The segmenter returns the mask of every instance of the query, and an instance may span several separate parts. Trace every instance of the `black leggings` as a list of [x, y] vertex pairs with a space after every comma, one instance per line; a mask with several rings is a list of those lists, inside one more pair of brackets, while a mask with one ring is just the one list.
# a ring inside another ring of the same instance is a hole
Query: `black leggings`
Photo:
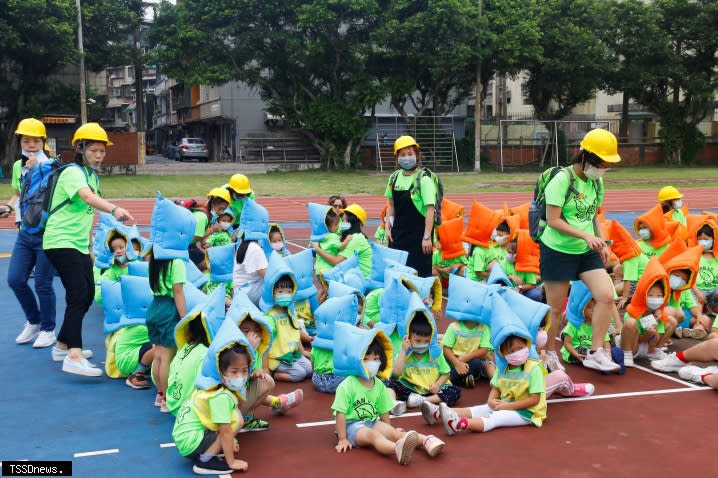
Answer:
[[59, 342], [66, 344], [70, 348], [82, 348], [82, 322], [94, 299], [94, 281], [91, 258], [89, 254], [84, 254], [73, 248], [61, 248], [59, 249], [46, 249], [45, 253], [59, 275], [66, 293], [66, 306], [63, 323], [57, 338]]

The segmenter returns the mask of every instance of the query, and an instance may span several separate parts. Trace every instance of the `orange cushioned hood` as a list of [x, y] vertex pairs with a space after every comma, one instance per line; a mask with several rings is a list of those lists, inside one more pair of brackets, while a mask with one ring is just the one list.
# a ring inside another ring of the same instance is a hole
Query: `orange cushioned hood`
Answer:
[[496, 227], [503, 219], [503, 214], [492, 210], [474, 199], [472, 206], [467, 227], [463, 235], [462, 240], [468, 243], [486, 248], [490, 247], [489, 246], [492, 233]]
[[626, 309], [626, 312], [635, 319], [641, 318], [648, 309], [647, 304], [647, 294], [649, 290], [655, 283], [662, 282], [664, 291], [664, 299], [663, 304], [660, 308], [661, 312], [661, 320], [665, 320], [665, 316], [664, 309], [669, 297], [669, 289], [668, 275], [658, 259], [653, 256], [649, 261], [643, 274], [638, 282], [631, 302]]

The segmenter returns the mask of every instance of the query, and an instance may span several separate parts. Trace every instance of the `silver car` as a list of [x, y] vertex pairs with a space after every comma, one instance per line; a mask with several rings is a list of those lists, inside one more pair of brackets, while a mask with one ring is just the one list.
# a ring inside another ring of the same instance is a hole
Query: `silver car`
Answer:
[[182, 138], [177, 148], [177, 158], [181, 161], [192, 159], [196, 159], [201, 162], [208, 162], [208, 147], [202, 138]]

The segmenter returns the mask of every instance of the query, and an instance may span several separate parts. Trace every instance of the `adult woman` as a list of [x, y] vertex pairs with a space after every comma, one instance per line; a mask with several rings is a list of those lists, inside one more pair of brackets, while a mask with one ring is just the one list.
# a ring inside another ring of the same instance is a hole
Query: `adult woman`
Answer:
[[345, 198], [341, 195], [331, 195], [327, 203], [334, 209], [338, 216], [341, 216], [343, 210], [347, 207], [347, 203]]
[[397, 158], [400, 169], [391, 175], [385, 193], [389, 201], [385, 225], [386, 236], [391, 248], [407, 251], [409, 255], [406, 265], [416, 269], [420, 277], [429, 277], [432, 273], [433, 231], [435, 207], [437, 192], [432, 179], [421, 173], [420, 151], [419, 146], [412, 136], [401, 136], [394, 142], [394, 154]]
[[603, 175], [610, 165], [621, 161], [617, 149], [617, 140], [613, 134], [603, 129], [594, 129], [586, 134], [580, 144], [580, 151], [573, 160], [573, 164], [554, 176], [546, 187], [545, 193], [547, 208], [547, 226], [541, 237], [540, 252], [540, 271], [543, 279], [547, 302], [551, 307], [551, 324], [548, 332], [547, 355], [546, 364], [552, 370], [565, 370], [556, 353], [556, 338], [560, 322], [560, 317], [568, 292], [570, 281], [580, 279], [588, 286], [595, 301], [592, 323], [592, 345], [583, 362], [583, 366], [603, 371], [614, 371], [620, 367], [611, 360], [602, 346], [613, 309], [613, 289], [604, 265], [608, 261], [609, 251], [602, 237], [596, 216], [603, 199]]
[[341, 241], [345, 244], [337, 256], [327, 252], [320, 247], [318, 243], [311, 243], [314, 250], [330, 264], [335, 266], [347, 259], [351, 258], [356, 254], [359, 259], [359, 266], [365, 278], [369, 277], [371, 273], [372, 261], [372, 250], [366, 236], [362, 230], [362, 226], [366, 223], [367, 215], [364, 209], [357, 204], [351, 204], [344, 209], [344, 219], [349, 228], [341, 232]]
[[94, 284], [91, 257], [89, 253], [90, 235], [95, 209], [109, 213], [115, 218], [128, 224], [134, 220], [128, 211], [103, 199], [96, 193], [99, 189], [99, 179], [95, 170], [102, 162], [106, 153], [106, 147], [112, 145], [105, 131], [96, 123], [87, 123], [76, 130], [72, 143], [78, 150], [75, 160], [75, 166], [64, 169], [57, 180], [50, 208], [57, 208], [47, 221], [43, 238], [43, 249], [59, 275], [66, 292], [66, 307], [63, 324], [52, 352], [53, 361], [63, 361], [62, 370], [69, 373], [90, 376], [102, 376], [102, 371], [87, 361], [92, 355], [91, 351], [82, 349], [82, 321], [93, 300], [94, 294]]
[[[23, 344], [32, 342], [35, 348], [48, 347], [56, 342], [55, 333], [56, 299], [52, 283], [55, 272], [43, 250], [42, 245], [43, 238], [41, 234], [29, 234], [21, 225], [12, 253], [8, 270], [8, 285], [13, 291], [25, 314], [26, 322], [22, 331], [16, 338], [16, 343]], [[12, 186], [14, 193], [0, 216], [5, 217], [15, 210], [17, 223], [20, 223], [20, 214], [19, 199], [25, 175], [36, 164], [51, 161], [44, 152], [44, 145], [47, 138], [45, 126], [38, 119], [26, 118], [19, 123], [15, 133], [18, 137], [22, 157], [14, 163], [12, 171]], [[34, 268], [35, 294], [27, 283]]]

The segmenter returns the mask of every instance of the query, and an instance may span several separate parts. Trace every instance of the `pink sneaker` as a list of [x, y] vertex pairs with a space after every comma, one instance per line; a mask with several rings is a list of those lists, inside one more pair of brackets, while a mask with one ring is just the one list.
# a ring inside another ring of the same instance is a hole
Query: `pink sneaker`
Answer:
[[400, 439], [395, 443], [395, 451], [398, 463], [402, 465], [406, 465], [410, 462], [412, 453], [418, 444], [418, 436], [417, 432], [412, 430], [408, 432]]
[[279, 395], [280, 405], [279, 407], [273, 408], [273, 412], [279, 414], [285, 414], [289, 410], [301, 404], [303, 400], [303, 389], [298, 389], [288, 394]]
[[164, 399], [163, 394], [159, 393], [156, 393], [154, 404], [155, 407], [160, 407], [162, 402]]
[[440, 453], [445, 445], [443, 441], [433, 435], [428, 435], [425, 439], [423, 444], [423, 448], [430, 457], [434, 457]]
[[574, 383], [574, 392], [569, 396], [574, 397], [582, 397], [591, 396], [595, 392], [595, 388], [593, 384], [589, 383]]

